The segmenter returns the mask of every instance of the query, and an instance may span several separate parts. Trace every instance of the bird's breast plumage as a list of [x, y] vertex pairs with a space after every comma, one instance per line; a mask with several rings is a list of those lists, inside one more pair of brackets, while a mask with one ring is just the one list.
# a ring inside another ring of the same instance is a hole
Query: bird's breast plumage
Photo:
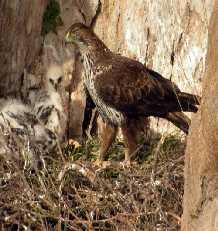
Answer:
[[[95, 86], [95, 80], [101, 73], [106, 71], [107, 70], [102, 70], [103, 66], [102, 68], [94, 68], [94, 62], [90, 56], [88, 55], [84, 55], [83, 59], [84, 69], [85, 67], [84, 83], [89, 93], [99, 112], [102, 118], [113, 125], [119, 126], [125, 123], [125, 117], [122, 112], [119, 111], [105, 103], [98, 94], [96, 89]], [[107, 67], [108, 71], [111, 67]]]

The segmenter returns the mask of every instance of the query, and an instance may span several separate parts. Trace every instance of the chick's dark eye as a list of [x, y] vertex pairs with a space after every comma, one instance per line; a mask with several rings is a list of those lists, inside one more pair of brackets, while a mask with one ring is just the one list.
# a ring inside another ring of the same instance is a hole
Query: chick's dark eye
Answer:
[[49, 79], [49, 80], [53, 85], [54, 83], [53, 79]]
[[58, 83], [60, 83], [62, 81], [63, 77], [61, 75], [58, 79]]

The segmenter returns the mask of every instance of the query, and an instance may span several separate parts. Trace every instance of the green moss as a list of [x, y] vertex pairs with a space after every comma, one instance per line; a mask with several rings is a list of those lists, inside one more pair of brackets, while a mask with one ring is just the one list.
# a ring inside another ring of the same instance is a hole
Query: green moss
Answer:
[[56, 29], [58, 25], [59, 26], [63, 24], [60, 15], [60, 7], [59, 3], [55, 0], [49, 0], [49, 2], [43, 16], [42, 33], [43, 37], [44, 36], [51, 31], [55, 33], [56, 33]]
[[185, 143], [180, 140], [182, 140], [180, 135], [176, 134], [172, 134], [168, 136], [167, 136], [161, 148], [161, 151], [164, 153], [166, 153], [166, 155], [171, 155], [169, 154], [175, 155], [175, 154], [183, 152], [185, 148]]
[[78, 160], [78, 159], [86, 161], [92, 161], [96, 160], [96, 155], [99, 149], [99, 144], [98, 139], [94, 137], [93, 139], [90, 139], [86, 141], [83, 145], [77, 148], [71, 145], [65, 147], [64, 151], [65, 155], [69, 157], [74, 161]]

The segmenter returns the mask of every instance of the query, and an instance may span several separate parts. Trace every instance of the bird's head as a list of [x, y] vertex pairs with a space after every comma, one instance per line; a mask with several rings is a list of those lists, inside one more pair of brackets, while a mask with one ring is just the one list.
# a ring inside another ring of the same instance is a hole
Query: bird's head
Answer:
[[57, 91], [62, 87], [64, 79], [64, 75], [62, 67], [59, 65], [52, 64], [54, 65], [50, 65], [47, 70], [46, 76], [47, 80], [47, 85], [49, 88], [54, 90]]
[[80, 50], [83, 50], [89, 48], [100, 48], [106, 49], [106, 47], [103, 43], [92, 30], [88, 27], [81, 23], [76, 23], [71, 26], [66, 33], [65, 38], [66, 43], [72, 43], [76, 45]]
[[83, 24], [79, 23], [75, 23], [77, 24], [73, 24], [68, 30], [65, 37], [65, 41], [68, 43], [72, 43], [76, 45], [80, 48], [85, 48], [89, 46], [93, 36], [94, 36], [91, 30]]

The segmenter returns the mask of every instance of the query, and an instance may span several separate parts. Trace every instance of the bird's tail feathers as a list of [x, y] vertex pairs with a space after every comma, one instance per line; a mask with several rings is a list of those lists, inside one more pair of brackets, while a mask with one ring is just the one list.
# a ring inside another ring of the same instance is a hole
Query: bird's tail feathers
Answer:
[[178, 96], [179, 96], [180, 101], [185, 101], [189, 103], [190, 104], [196, 105], [200, 105], [201, 99], [201, 97], [197, 95], [191, 94], [184, 92], [180, 92]]
[[177, 127], [183, 131], [184, 133], [188, 134], [189, 126], [191, 121], [190, 120], [183, 112], [171, 112], [167, 114], [165, 118], [172, 123]]

